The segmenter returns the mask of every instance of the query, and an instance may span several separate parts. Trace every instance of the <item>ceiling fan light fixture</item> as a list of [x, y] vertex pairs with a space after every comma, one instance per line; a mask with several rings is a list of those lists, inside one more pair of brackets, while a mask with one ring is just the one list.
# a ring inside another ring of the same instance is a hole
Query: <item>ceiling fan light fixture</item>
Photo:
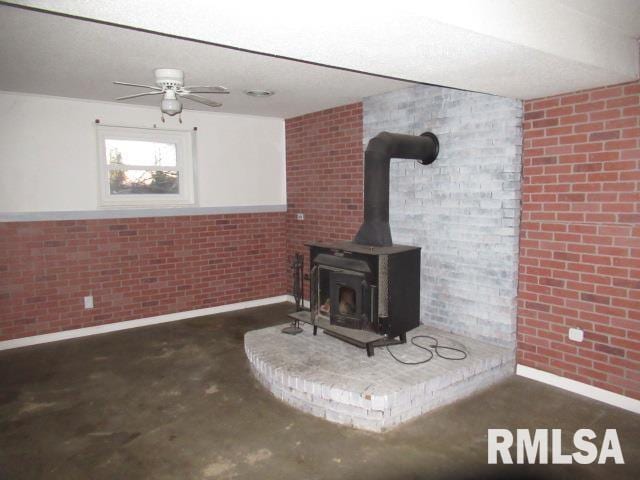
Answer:
[[274, 95], [275, 92], [269, 90], [253, 89], [251, 90], [246, 90], [244, 93], [249, 96], [254, 97], [268, 97]]
[[162, 112], [167, 114], [171, 116], [178, 114], [182, 111], [182, 105], [180, 101], [176, 99], [164, 98], [161, 103], [161, 108]]

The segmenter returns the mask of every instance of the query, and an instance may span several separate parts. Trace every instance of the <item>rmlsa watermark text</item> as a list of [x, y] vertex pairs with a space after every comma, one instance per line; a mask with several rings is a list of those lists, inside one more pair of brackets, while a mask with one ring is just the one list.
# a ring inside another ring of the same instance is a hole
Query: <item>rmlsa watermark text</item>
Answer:
[[[614, 464], [623, 464], [624, 460], [616, 429], [606, 429], [600, 440], [592, 429], [578, 429], [573, 436], [574, 453], [562, 453], [562, 431], [558, 429], [537, 429], [533, 430], [525, 429], [517, 429], [515, 437], [509, 429], [488, 429], [488, 464], [501, 464], [534, 464], [570, 464], [574, 462], [580, 464], [590, 464], [596, 462], [600, 464], [605, 464], [611, 459]], [[515, 462], [512, 456], [515, 446]], [[551, 447], [549, 456], [549, 444]]]

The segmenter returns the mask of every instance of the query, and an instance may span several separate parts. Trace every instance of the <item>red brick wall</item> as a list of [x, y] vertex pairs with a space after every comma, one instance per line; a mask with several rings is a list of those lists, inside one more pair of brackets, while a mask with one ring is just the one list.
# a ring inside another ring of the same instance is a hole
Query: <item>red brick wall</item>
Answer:
[[[356, 103], [289, 119], [285, 123], [286, 140], [287, 204], [287, 251], [289, 260], [295, 252], [303, 252], [305, 256], [305, 273], [308, 273], [308, 249], [303, 243], [313, 240], [352, 240], [362, 221], [363, 171], [363, 148], [362, 103]], [[303, 213], [305, 217], [303, 221], [296, 220], [296, 213]]]
[[[636, 398], [640, 398], [640, 89], [640, 82], [636, 82], [525, 102], [523, 177], [523, 203], [520, 245], [518, 338], [518, 362]], [[585, 341], [580, 343], [569, 341], [566, 334], [569, 327], [581, 327], [585, 332]]]
[[[129, 219], [0, 223], [0, 340], [184, 311], [285, 294], [285, 213], [280, 213], [166, 217]], [[83, 297], [92, 292], [96, 308], [84, 311]]]

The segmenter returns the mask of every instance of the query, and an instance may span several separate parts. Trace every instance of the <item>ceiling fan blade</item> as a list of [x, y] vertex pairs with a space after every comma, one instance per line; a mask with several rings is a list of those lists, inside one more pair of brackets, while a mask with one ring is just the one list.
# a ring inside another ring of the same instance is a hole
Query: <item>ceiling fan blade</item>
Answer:
[[183, 87], [183, 89], [192, 93], [215, 93], [226, 94], [230, 93], [226, 87], [220, 86], [189, 86], [187, 87]]
[[213, 101], [209, 99], [198, 95], [192, 94], [180, 94], [179, 93], [180, 97], [184, 98], [200, 103], [213, 107], [218, 107], [222, 106], [222, 104], [218, 102]]
[[116, 100], [122, 100], [139, 97], [147, 95], [155, 95], [164, 93], [161, 91], [152, 91], [150, 92], [145, 92], [137, 94], [134, 94], [116, 98]]
[[131, 83], [126, 82], [114, 81], [113, 83], [118, 85], [122, 85], [139, 87], [162, 91], [162, 88], [161, 88], [154, 86]]

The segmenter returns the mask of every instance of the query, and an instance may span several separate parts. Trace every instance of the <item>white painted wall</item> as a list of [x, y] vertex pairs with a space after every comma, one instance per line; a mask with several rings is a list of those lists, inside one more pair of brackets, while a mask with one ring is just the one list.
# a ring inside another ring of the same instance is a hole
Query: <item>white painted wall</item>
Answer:
[[198, 206], [203, 207], [286, 205], [285, 140], [283, 119], [184, 110], [182, 126], [176, 118], [168, 118], [165, 124], [160, 122], [160, 108], [0, 92], [0, 212], [7, 213], [56, 211], [94, 211], [98, 209], [97, 150], [94, 122], [97, 118], [104, 124], [162, 128], [177, 129], [190, 129], [197, 125], [197, 148], [196, 183]]

